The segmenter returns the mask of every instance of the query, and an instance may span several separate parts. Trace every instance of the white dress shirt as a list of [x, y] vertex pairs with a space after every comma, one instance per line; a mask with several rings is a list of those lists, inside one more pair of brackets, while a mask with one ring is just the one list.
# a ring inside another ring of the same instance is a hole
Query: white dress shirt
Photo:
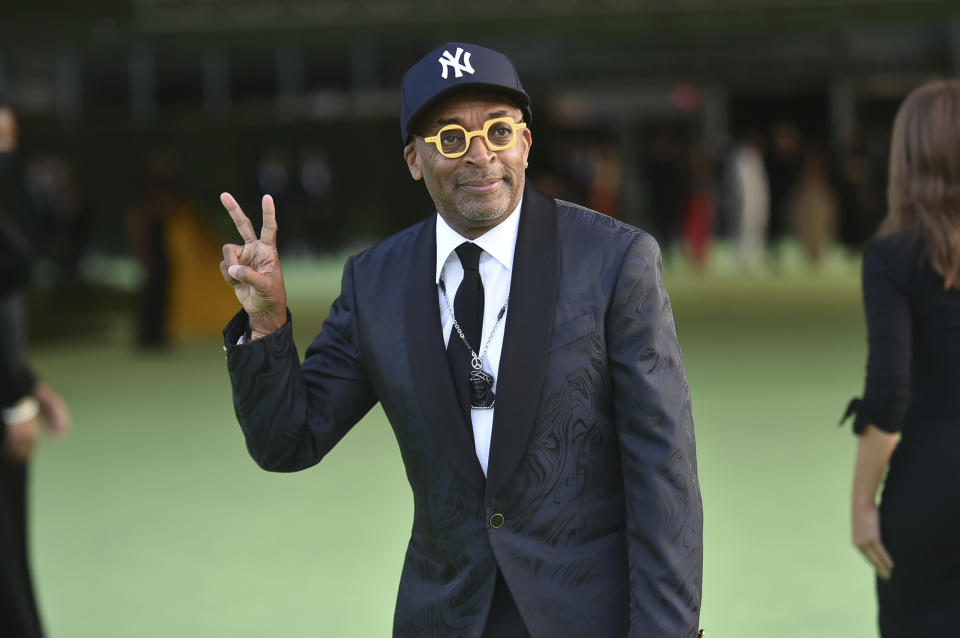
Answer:
[[[480, 344], [472, 344], [479, 355], [489, 339], [489, 346], [483, 357], [483, 369], [494, 376], [493, 389], [496, 393], [505, 324], [510, 307], [493, 330], [499, 312], [509, 294], [522, 200], [516, 209], [504, 220], [474, 240], [468, 240], [452, 229], [440, 215], [436, 216], [437, 259], [436, 272], [436, 283], [443, 277], [451, 308], [454, 304], [455, 295], [463, 278], [463, 269], [455, 250], [462, 242], [471, 241], [483, 250], [480, 257], [479, 268], [484, 290], [484, 311]], [[485, 475], [487, 471], [494, 413], [495, 409], [471, 409], [471, 415], [476, 454]], [[444, 342], [448, 344], [450, 338], [460, 339], [453, 330], [453, 321], [442, 291], [437, 285]], [[454, 382], [467, 382], [463, 379]]]

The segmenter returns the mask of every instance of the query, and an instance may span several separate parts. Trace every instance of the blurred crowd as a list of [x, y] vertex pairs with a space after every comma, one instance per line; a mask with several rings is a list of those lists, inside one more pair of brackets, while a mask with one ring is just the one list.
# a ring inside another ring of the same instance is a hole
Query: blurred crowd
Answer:
[[[219, 245], [233, 239], [216, 206], [216, 193], [227, 187], [251, 202], [265, 192], [274, 195], [281, 222], [280, 245], [285, 255], [340, 252], [398, 230], [424, 214], [420, 203], [411, 211], [385, 206], [399, 186], [369, 178], [380, 166], [358, 171], [356, 158], [319, 129], [313, 137], [308, 123], [299, 134], [253, 142], [232, 160], [230, 179], [197, 171], [197, 148], [184, 148], [175, 141], [138, 149], [138, 155], [117, 161], [118, 189], [105, 195], [83, 183], [83, 166], [49, 144], [34, 152], [28, 147], [3, 159], [2, 200], [31, 249], [34, 283], [47, 293], [47, 309], [90, 304], [91, 260], [112, 252], [135, 261], [140, 301], [127, 304], [136, 318], [136, 341], [144, 347], [163, 347], [171, 337], [214, 333], [235, 304], [216, 281]], [[696, 272], [709, 271], [718, 240], [731, 246], [745, 272], [777, 267], [781, 246], [792, 241], [814, 270], [837, 245], [856, 250], [871, 236], [884, 214], [886, 138], [856, 130], [844, 140], [828, 143], [822, 134], [806, 134], [798, 124], [784, 119], [765, 126], [741, 127], [719, 149], [707, 149], [691, 123], [644, 127], [625, 137], [605, 128], [566, 128], [541, 115], [530, 169], [531, 179], [550, 195], [590, 207], [650, 231], [668, 253], [681, 253]], [[360, 147], [381, 142], [382, 132], [374, 128], [366, 141], [349, 129], [340, 134]], [[123, 229], [119, 249], [114, 237], [117, 227]]]
[[735, 249], [742, 267], [749, 272], [776, 265], [780, 245], [794, 241], [811, 268], [819, 268], [830, 249], [839, 246], [852, 250], [861, 248], [877, 228], [884, 215], [887, 143], [883, 137], [869, 138], [861, 129], [832, 147], [817, 137], [805, 138], [797, 124], [781, 120], [765, 130], [744, 128], [721, 151], [712, 153], [688, 135], [667, 131], [651, 131], [641, 151], [638, 174], [631, 175], [616, 146], [609, 142], [586, 142], [573, 145], [559, 145], [551, 158], [551, 170], [535, 173], [536, 182], [546, 191], [635, 224], [651, 232], [667, 251], [677, 245], [697, 272], [709, 269], [711, 249], [717, 240], [727, 240]]

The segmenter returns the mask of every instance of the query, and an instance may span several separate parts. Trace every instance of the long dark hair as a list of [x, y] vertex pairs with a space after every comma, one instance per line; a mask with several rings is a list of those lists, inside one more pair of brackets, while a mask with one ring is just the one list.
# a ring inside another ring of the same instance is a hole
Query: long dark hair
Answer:
[[888, 203], [889, 211], [883, 227], [884, 234], [910, 229], [922, 236], [932, 266], [945, 280], [945, 289], [960, 288], [960, 80], [942, 80], [929, 82], [917, 88], [905, 99], [896, 116], [892, 136], [889, 166]]

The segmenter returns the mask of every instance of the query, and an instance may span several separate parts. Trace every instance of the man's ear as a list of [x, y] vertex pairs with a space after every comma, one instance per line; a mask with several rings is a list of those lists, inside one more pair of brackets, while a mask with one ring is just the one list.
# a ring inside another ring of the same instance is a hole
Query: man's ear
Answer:
[[419, 181], [424, 177], [420, 165], [419, 154], [416, 145], [416, 140], [414, 139], [404, 147], [403, 154], [408, 166], [408, 168], [412, 177], [415, 181]]

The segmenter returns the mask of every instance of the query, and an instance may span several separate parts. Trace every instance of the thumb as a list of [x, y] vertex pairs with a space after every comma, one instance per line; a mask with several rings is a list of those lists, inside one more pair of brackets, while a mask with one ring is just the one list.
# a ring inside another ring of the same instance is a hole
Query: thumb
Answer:
[[265, 288], [267, 283], [266, 277], [250, 267], [237, 264], [228, 267], [228, 274], [237, 281], [251, 285], [257, 288]]

